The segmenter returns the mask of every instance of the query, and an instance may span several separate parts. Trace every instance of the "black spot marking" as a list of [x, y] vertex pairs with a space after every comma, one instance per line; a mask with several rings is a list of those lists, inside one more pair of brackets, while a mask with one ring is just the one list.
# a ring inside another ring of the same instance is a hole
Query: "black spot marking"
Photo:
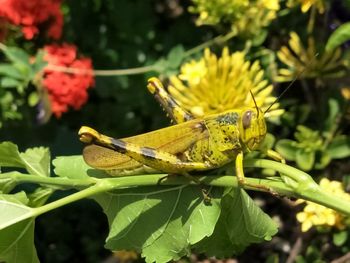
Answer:
[[141, 148], [141, 152], [143, 156], [143, 157], [151, 159], [156, 159], [156, 151], [155, 153], [154, 149], [147, 147], [143, 147]]
[[176, 157], [182, 161], [186, 161], [187, 159], [187, 158], [184, 152], [180, 152], [176, 154]]
[[234, 112], [229, 112], [231, 113], [222, 114], [224, 115], [219, 115], [216, 120], [220, 123], [223, 124], [229, 124], [233, 125], [237, 123], [238, 117], [238, 113]]
[[117, 151], [122, 154], [125, 154], [127, 151], [127, 143], [121, 140], [112, 138], [111, 142], [113, 146], [113, 148]]

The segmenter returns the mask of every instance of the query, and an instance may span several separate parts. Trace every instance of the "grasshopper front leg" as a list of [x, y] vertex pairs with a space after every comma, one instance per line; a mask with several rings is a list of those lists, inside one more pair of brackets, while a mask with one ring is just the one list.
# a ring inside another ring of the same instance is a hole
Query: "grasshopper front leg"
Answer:
[[189, 113], [185, 110], [181, 108], [179, 104], [177, 104], [174, 100], [164, 88], [164, 87], [158, 78], [153, 77], [148, 80], [148, 84], [147, 86], [149, 91], [153, 94], [156, 99], [162, 106], [174, 123], [182, 123], [195, 118], [194, 117], [194, 116]]
[[138, 146], [138, 145], [118, 139], [112, 138], [99, 133], [95, 130], [89, 127], [83, 126], [79, 132], [80, 140], [85, 143], [99, 145], [114, 150], [119, 153], [126, 155], [139, 162], [156, 170], [168, 173], [181, 174], [185, 174], [188, 172], [195, 170], [206, 170], [212, 168], [210, 163], [200, 162], [183, 161], [173, 154], [159, 150], [154, 148]]
[[238, 184], [242, 187], [246, 186], [251, 187], [257, 189], [261, 189], [262, 191], [269, 192], [274, 195], [276, 195], [276, 193], [270, 188], [265, 186], [249, 183], [246, 182], [244, 174], [243, 161], [243, 153], [242, 151], [237, 154], [235, 162], [236, 168], [236, 175], [238, 180]]

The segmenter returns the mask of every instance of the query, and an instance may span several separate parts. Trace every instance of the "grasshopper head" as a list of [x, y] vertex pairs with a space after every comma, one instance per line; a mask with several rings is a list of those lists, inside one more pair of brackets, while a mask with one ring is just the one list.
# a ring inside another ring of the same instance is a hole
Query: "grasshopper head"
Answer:
[[248, 108], [243, 110], [242, 113], [240, 123], [240, 136], [241, 142], [250, 150], [256, 150], [263, 140], [266, 134], [266, 124], [263, 113], [258, 107], [254, 108]]

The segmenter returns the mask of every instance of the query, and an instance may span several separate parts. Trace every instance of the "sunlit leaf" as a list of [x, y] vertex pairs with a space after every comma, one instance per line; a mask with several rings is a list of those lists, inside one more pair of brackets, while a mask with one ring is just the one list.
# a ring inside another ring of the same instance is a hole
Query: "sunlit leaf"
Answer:
[[24, 153], [20, 153], [21, 158], [24, 163], [29, 173], [41, 176], [49, 176], [50, 174], [50, 152], [48, 148], [40, 147], [34, 147], [36, 148], [31, 148], [27, 149]]
[[246, 247], [254, 243], [259, 243], [267, 240], [271, 240], [272, 236], [277, 233], [277, 227], [274, 221], [257, 206], [244, 190], [240, 189], [232, 189], [230, 193], [224, 196], [222, 200], [222, 212], [213, 234], [212, 236], [206, 238], [196, 245], [198, 251], [205, 253], [209, 256], [214, 256], [220, 258], [233, 256], [232, 255], [241, 253]]
[[107, 239], [106, 247], [112, 250], [129, 249], [141, 251], [147, 262], [165, 262], [178, 259], [190, 253], [191, 245], [212, 234], [216, 223], [220, 214], [220, 197], [222, 193], [220, 189], [216, 189], [210, 192], [211, 199], [210, 204], [204, 202], [201, 189], [197, 186], [181, 186], [179, 187], [165, 187], [161, 189], [158, 187], [138, 188], [132, 191], [120, 191], [113, 193], [96, 196], [95, 200], [102, 206], [108, 218], [110, 226], [110, 232]]
[[43, 147], [29, 148], [24, 152], [20, 153], [18, 149], [17, 145], [10, 142], [4, 142], [0, 144], [0, 167], [13, 167], [24, 168], [30, 173], [35, 175], [44, 176], [49, 176], [50, 168], [50, 153], [48, 149]]
[[78, 155], [74, 156], [60, 156], [53, 160], [53, 164], [55, 168], [54, 170], [56, 175], [72, 179], [82, 179], [87, 178], [91, 176], [96, 177], [106, 176], [106, 173], [102, 171], [94, 169], [87, 165], [81, 155]]

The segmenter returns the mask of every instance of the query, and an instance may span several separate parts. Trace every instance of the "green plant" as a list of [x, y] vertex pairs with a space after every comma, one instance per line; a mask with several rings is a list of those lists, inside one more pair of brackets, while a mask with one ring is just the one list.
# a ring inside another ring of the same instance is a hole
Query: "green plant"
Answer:
[[[198, 177], [203, 186], [198, 186], [184, 177], [170, 178], [160, 181], [165, 176], [161, 174], [118, 177], [114, 178], [106, 176], [103, 172], [89, 168], [80, 156], [57, 157], [53, 162], [56, 177], [50, 174], [50, 155], [48, 149], [42, 147], [29, 149], [24, 152], [19, 152], [17, 146], [6, 141], [0, 145], [0, 164], [5, 170], [0, 175], [1, 196], [0, 209], [3, 215], [0, 220], [1, 237], [0, 242], [4, 248], [0, 252], [0, 260], [12, 262], [13, 258], [38, 262], [33, 241], [35, 218], [42, 214], [83, 198], [93, 198], [103, 209], [108, 219], [110, 228], [106, 243], [106, 247], [112, 250], [131, 249], [141, 252], [147, 262], [176, 260], [188, 254], [191, 249], [211, 255], [226, 257], [241, 252], [250, 244], [270, 240], [277, 231], [277, 227], [273, 220], [258, 207], [242, 188], [238, 187], [236, 176], [204, 176]], [[288, 180], [273, 178], [261, 179], [247, 178], [247, 182], [267, 187], [277, 194], [304, 198], [328, 206], [350, 216], [350, 203], [322, 191], [310, 176], [296, 169], [274, 161], [249, 159], [244, 166], [249, 167], [273, 169], [294, 178]], [[60, 199], [47, 203], [47, 200], [56, 190], [76, 189], [76, 192]], [[33, 191], [17, 190], [13, 192], [15, 186], [19, 186], [24, 183], [36, 184], [37, 188]], [[201, 187], [209, 187], [210, 203], [206, 203], [201, 193]], [[262, 188], [248, 187], [246, 189], [262, 191]]]

